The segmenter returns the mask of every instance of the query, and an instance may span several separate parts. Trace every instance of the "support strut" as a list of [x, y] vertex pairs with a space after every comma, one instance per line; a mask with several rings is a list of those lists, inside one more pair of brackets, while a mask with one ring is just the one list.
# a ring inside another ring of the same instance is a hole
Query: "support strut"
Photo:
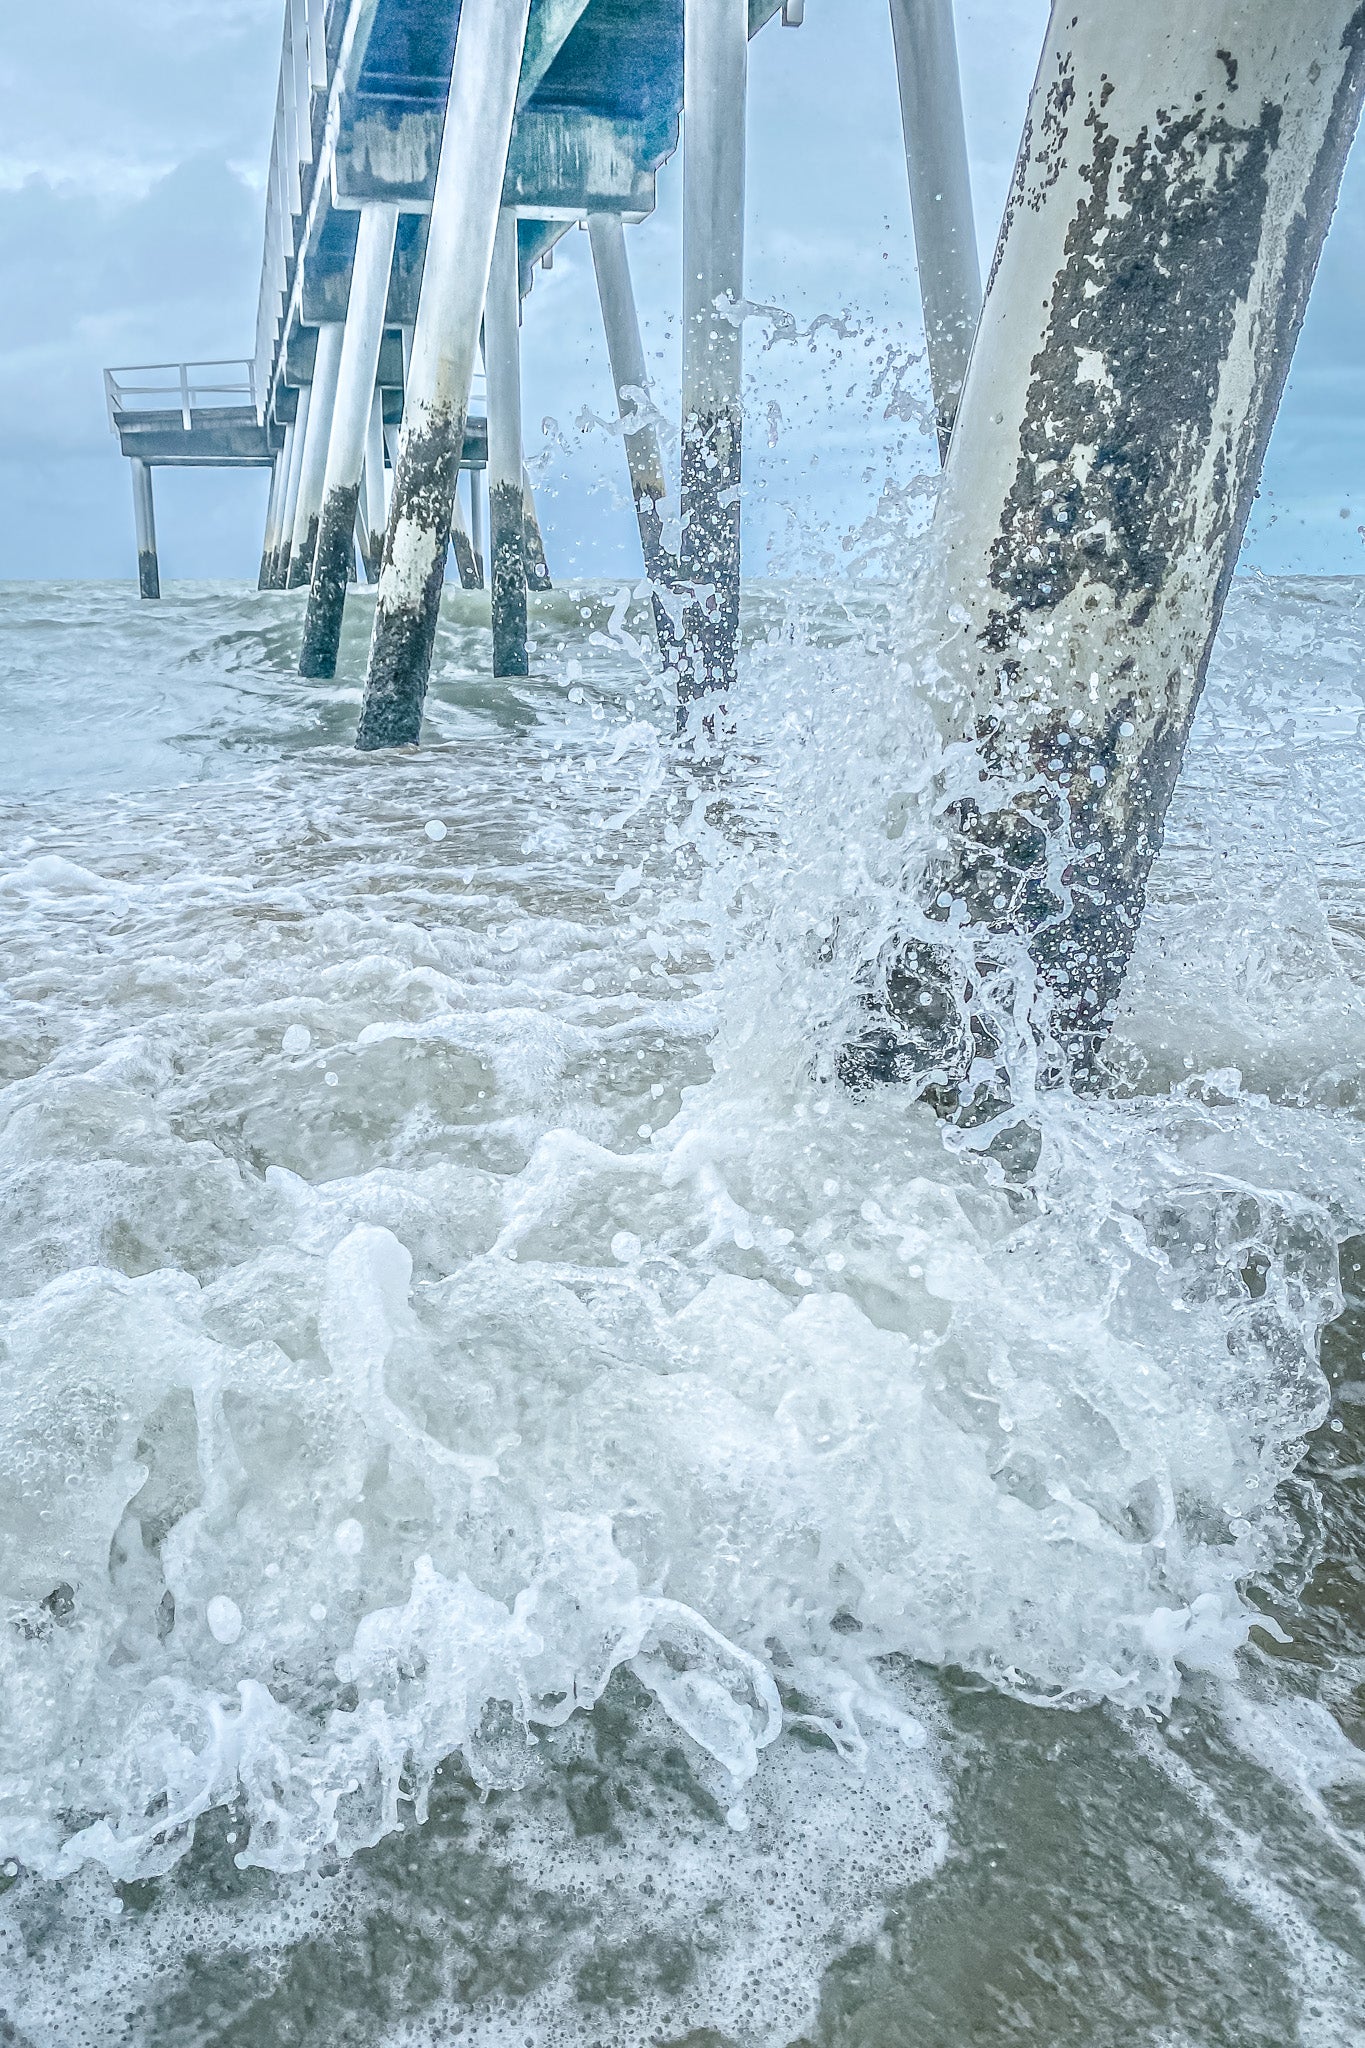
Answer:
[[362, 469], [376, 395], [375, 389], [398, 217], [395, 206], [368, 203], [361, 211], [349, 301], [340, 353], [322, 493], [320, 519], [298, 671], [305, 677], [326, 678], [335, 673], [348, 581], [355, 557], [355, 533]]

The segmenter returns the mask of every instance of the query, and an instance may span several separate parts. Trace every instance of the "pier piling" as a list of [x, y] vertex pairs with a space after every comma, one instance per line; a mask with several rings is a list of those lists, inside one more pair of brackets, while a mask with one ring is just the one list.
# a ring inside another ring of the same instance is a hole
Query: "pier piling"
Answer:
[[318, 326], [313, 380], [301, 458], [287, 582], [290, 589], [310, 581], [317, 536], [345, 323], [327, 320]]
[[451, 82], [435, 183], [396, 473], [357, 743], [363, 749], [417, 743], [432, 654], [479, 329], [498, 221], [527, 26], [529, 0], [464, 0], [456, 37]]
[[394, 206], [372, 204], [361, 211], [347, 314], [339, 354], [317, 534], [299, 664], [301, 676], [324, 679], [335, 673], [348, 581], [355, 557], [355, 532], [362, 470], [371, 424], [398, 215]]
[[522, 462], [523, 550], [526, 581], [529, 590], [547, 591], [553, 588], [529, 468]]
[[299, 389], [296, 404], [296, 415], [288, 443], [288, 465], [280, 525], [280, 536], [273, 569], [271, 588], [284, 589], [288, 587], [294, 525], [296, 516], [303, 451], [306, 440], [308, 419], [311, 408], [311, 385], [305, 384]]
[[941, 457], [945, 457], [982, 301], [952, 0], [890, 0], [890, 5], [920, 293]]
[[380, 570], [387, 515], [385, 484], [385, 449], [382, 392], [376, 387], [372, 397], [366, 440], [360, 501], [360, 513], [364, 531], [362, 554], [367, 581], [372, 584], [377, 582]]
[[286, 427], [282, 448], [277, 452], [272, 466], [257, 589], [262, 592], [271, 588], [275, 555], [278, 545], [280, 518], [287, 477], [289, 445], [293, 428]]
[[871, 1031], [845, 1058], [850, 1078], [929, 1077], [955, 1101], [971, 1099], [968, 1072], [998, 1049], [972, 993], [992, 985], [996, 1005], [1030, 1001], [1047, 1073], [1089, 1073], [1112, 1022], [1195, 708], [1365, 88], [1365, 9], [1360, 0], [1298, 0], [1291, 10], [1263, 0], [1147, 0], [1142, 9], [1068, 0], [1054, 8], [936, 511], [943, 666], [959, 693], [959, 730], [978, 747], [978, 790], [945, 813], [948, 846], [927, 881], [917, 938], [881, 966], [887, 1029]]
[[134, 503], [140, 598], [146, 600], [157, 600], [161, 596], [155, 525], [154, 501], [151, 468], [145, 461], [135, 457], [130, 462]]
[[[662, 514], [668, 491], [659, 436], [646, 408], [650, 386], [626, 250], [623, 223], [618, 215], [598, 214], [589, 216], [588, 227], [594, 270], [646, 575], [657, 587], [671, 589], [677, 580], [678, 562], [663, 549]], [[665, 620], [656, 596], [656, 620], [660, 624], [661, 645], [665, 644]]]
[[478, 587], [484, 587], [487, 572], [486, 527], [484, 492], [484, 472], [475, 468], [469, 471], [470, 519], [469, 524], [470, 542], [477, 571]]
[[527, 579], [525, 553], [519, 333], [520, 305], [516, 218], [507, 210], [499, 218], [490, 267], [484, 318], [484, 350], [488, 397], [488, 477], [491, 568], [490, 582], [494, 677], [527, 675]]
[[748, 0], [685, 0], [683, 235], [683, 364], [681, 469], [682, 575], [686, 593], [678, 676], [680, 726], [695, 699], [716, 696], [722, 721], [735, 680], [739, 626], [743, 256]]
[[[476, 555], [470, 532], [465, 520], [458, 485], [452, 501], [451, 545], [463, 589], [482, 589], [484, 585], [483, 561]], [[470, 471], [472, 493], [474, 472]]]

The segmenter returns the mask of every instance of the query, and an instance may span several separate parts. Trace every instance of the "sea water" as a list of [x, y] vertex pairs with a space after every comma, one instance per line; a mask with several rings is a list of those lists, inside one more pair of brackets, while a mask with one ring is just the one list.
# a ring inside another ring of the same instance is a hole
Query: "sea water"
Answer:
[[719, 760], [678, 752], [639, 591], [584, 583], [535, 601], [529, 681], [491, 683], [483, 601], [447, 596], [421, 753], [361, 758], [351, 749], [371, 600], [354, 593], [335, 685], [294, 677], [301, 597], [182, 585], [152, 607], [121, 586], [4, 586], [0, 618], [0, 2040], [44, 2048], [379, 2044], [1051, 2044], [1051, 2048], [1328, 2048], [1365, 2030], [1362, 1509], [1365, 1462], [1365, 581], [1241, 581], [1234, 587], [1100, 1093], [1015, 1091], [1023, 1143], [944, 1123], [901, 1088], [852, 1094], [831, 1077], [875, 959], [932, 847], [950, 764], [905, 598], [892, 587], [753, 587], [733, 736]]

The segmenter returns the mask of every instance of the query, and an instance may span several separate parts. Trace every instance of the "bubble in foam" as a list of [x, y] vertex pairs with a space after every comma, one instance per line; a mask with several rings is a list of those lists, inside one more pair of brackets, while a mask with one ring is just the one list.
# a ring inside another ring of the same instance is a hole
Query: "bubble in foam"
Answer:
[[230, 1596], [219, 1594], [210, 1598], [206, 1607], [206, 1618], [210, 1632], [220, 1644], [231, 1645], [237, 1641], [242, 1633], [243, 1619], [240, 1608]]

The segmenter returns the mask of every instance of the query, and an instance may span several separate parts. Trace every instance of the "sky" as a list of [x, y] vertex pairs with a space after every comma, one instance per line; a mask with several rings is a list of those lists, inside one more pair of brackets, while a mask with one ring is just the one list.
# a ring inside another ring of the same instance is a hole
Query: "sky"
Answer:
[[[103, 409], [103, 366], [245, 355], [253, 344], [267, 163], [283, 15], [283, 0], [48, 0], [43, 8], [6, 7], [0, 33], [0, 577], [128, 577], [134, 573], [130, 484]], [[746, 269], [748, 297], [793, 315], [800, 340], [757, 318], [746, 327], [746, 560], [755, 572], [876, 561], [880, 519], [890, 505], [918, 506], [935, 460], [919, 421], [927, 388], [886, 0], [808, 0], [803, 28], [766, 27], [751, 45]], [[1269, 572], [1365, 572], [1365, 151], [1357, 145], [1327, 244], [1242, 563]], [[552, 570], [558, 575], [632, 573], [638, 557], [585, 236], [571, 232], [526, 304], [523, 334], [525, 427]], [[979, 244], [990, 253], [1047, 14], [1046, 0], [956, 0]], [[156, 472], [157, 516], [164, 577], [254, 577], [264, 511], [265, 473]], [[677, 387], [681, 158], [661, 169], [658, 212], [627, 235], [647, 345], [665, 412]]]

